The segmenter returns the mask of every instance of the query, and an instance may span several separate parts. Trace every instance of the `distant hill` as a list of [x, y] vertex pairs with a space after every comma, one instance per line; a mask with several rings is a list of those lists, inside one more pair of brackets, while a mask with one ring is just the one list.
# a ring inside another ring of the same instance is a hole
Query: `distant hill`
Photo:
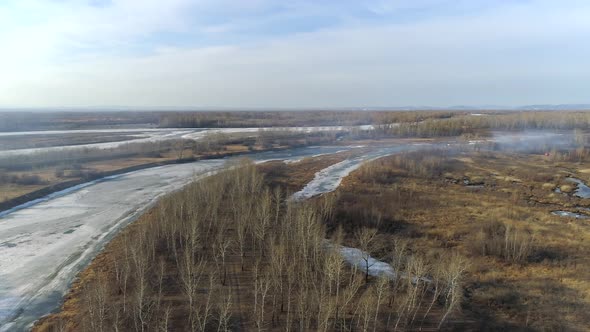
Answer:
[[177, 106], [143, 107], [109, 106], [97, 107], [92, 106], [84, 107], [23, 108], [15, 107], [0, 107], [0, 112], [16, 112], [20, 111], [37, 112], [116, 112], [126, 111], [147, 112], [157, 111], [161, 112], [170, 111], [224, 111], [228, 112], [237, 111], [404, 111], [435, 110], [448, 111], [452, 110], [465, 111], [488, 110], [511, 110], [534, 111], [567, 110], [590, 110], [590, 104], [538, 104], [534, 105], [511, 106], [497, 105], [463, 105], [441, 106], [418, 105], [398, 106], [362, 106], [340, 107], [303, 107], [299, 108], [289, 107], [221, 107], [189, 106], [183, 107]]
[[590, 110], [590, 104], [560, 104], [556, 105], [548, 104], [543, 104], [539, 105], [530, 105], [522, 106], [516, 109], [523, 110]]

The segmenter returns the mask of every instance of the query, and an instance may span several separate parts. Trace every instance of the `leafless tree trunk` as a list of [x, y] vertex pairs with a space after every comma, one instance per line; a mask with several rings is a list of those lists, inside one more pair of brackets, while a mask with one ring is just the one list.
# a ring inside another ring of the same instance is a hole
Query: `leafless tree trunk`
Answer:
[[389, 281], [387, 277], [381, 276], [378, 280], [374, 287], [375, 296], [374, 294], [375, 302], [375, 313], [373, 327], [373, 332], [375, 332], [377, 328], [378, 324], [378, 318], [380, 307], [389, 287]]
[[190, 326], [194, 326], [195, 322], [194, 319], [195, 303], [198, 289], [205, 265], [205, 261], [201, 259], [197, 262], [193, 253], [188, 250], [185, 250], [181, 257], [182, 257], [179, 267], [179, 276], [181, 287], [187, 299], [189, 306], [189, 315], [188, 319], [190, 323]]
[[369, 289], [364, 293], [359, 301], [357, 309], [358, 315], [357, 321], [357, 325], [361, 331], [365, 332], [369, 331], [370, 327], [370, 323], [373, 317], [375, 302], [373, 292]]
[[169, 320], [171, 311], [171, 307], [168, 305], [164, 311], [162, 315], [162, 317], [159, 328], [159, 331], [164, 332], [168, 332], [169, 328]]
[[257, 328], [261, 332], [264, 328], [264, 318], [265, 312], [266, 298], [271, 287], [272, 283], [272, 278], [268, 272], [258, 270], [261, 268], [260, 264], [256, 264], [255, 282], [254, 289], [255, 296], [254, 311], [255, 320]]
[[226, 262], [226, 256], [232, 244], [232, 240], [225, 234], [225, 231], [220, 231], [216, 238], [215, 251], [215, 255], [216, 261], [220, 261], [221, 265], [221, 269], [220, 274], [222, 275], [221, 280], [224, 286], [226, 282], [227, 273]]
[[445, 300], [445, 312], [437, 328], [440, 329], [449, 315], [458, 307], [462, 298], [462, 291], [461, 284], [463, 275], [467, 267], [467, 263], [464, 258], [455, 253], [449, 259], [446, 270], [443, 273], [445, 284], [445, 290], [444, 294]]
[[359, 244], [359, 248], [358, 248], [361, 252], [361, 258], [364, 262], [365, 282], [368, 282], [371, 264], [371, 258], [370, 253], [374, 248], [375, 241], [378, 230], [369, 228], [363, 227], [356, 233], [356, 238]]
[[97, 281], [92, 285], [90, 285], [84, 289], [86, 310], [88, 314], [88, 322], [92, 331], [97, 331], [101, 332], [105, 330], [106, 326], [108, 299], [108, 286], [106, 280], [100, 276]]
[[217, 332], [224, 332], [229, 331], [229, 323], [231, 318], [231, 314], [232, 300], [231, 293], [229, 290], [225, 295], [221, 297], [218, 306], [218, 325]]
[[212, 314], [212, 310], [214, 304], [212, 300], [213, 294], [216, 290], [215, 286], [217, 277], [215, 273], [211, 273], [209, 276], [209, 281], [205, 303], [198, 306], [195, 311], [195, 321], [197, 322], [199, 331], [205, 331]]

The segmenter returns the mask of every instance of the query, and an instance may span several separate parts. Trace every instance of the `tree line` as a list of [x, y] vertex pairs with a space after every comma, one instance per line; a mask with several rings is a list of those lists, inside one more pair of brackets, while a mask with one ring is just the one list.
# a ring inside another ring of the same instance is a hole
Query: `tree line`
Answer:
[[470, 135], [489, 135], [491, 131], [555, 130], [571, 130], [578, 129], [585, 130], [590, 129], [590, 112], [578, 111], [547, 111], [543, 112], [513, 112], [489, 113], [479, 116], [475, 116], [467, 114], [453, 114], [453, 116], [437, 117], [426, 117], [422, 120], [407, 122], [400, 122], [395, 125], [390, 125], [397, 122], [392, 121], [386, 117], [376, 123], [376, 130], [371, 133], [364, 133], [364, 135], [371, 135], [379, 137], [436, 137]]

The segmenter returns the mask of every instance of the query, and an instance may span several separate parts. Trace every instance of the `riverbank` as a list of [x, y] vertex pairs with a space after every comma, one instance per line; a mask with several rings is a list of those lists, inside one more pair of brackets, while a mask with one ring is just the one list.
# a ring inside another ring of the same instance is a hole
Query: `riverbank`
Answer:
[[230, 152], [226, 151], [218, 153], [183, 159], [167, 159], [160, 161], [144, 163], [112, 170], [94, 172], [90, 178], [84, 178], [56, 183], [10, 199], [0, 203], [0, 213], [16, 208], [21, 205], [37, 200], [42, 199], [47, 196], [54, 194], [72, 187], [78, 186], [91, 181], [95, 181], [103, 178], [127, 173], [143, 169], [167, 165], [177, 164], [190, 163], [202, 160], [218, 159], [236, 156], [246, 156], [252, 153], [268, 151], [279, 151], [287, 149], [288, 147], [277, 148], [255, 151], [248, 151]]

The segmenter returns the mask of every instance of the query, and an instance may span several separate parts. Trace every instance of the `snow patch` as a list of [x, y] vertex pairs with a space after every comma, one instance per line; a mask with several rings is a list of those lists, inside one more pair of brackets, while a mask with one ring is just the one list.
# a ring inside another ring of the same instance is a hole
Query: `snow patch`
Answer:
[[[368, 270], [368, 275], [375, 277], [385, 277], [390, 279], [403, 278], [408, 278], [408, 275], [404, 273], [400, 275], [390, 264], [376, 259], [359, 249], [343, 246], [338, 246], [338, 251], [341, 255], [346, 263], [363, 272], [364, 273]], [[428, 283], [432, 281], [430, 278], [424, 277], [412, 276], [412, 283], [423, 282]], [[327, 246], [332, 249], [334, 246], [328, 243]]]
[[579, 219], [590, 219], [590, 216], [589, 216], [582, 214], [575, 213], [567, 211], [563, 211], [559, 210], [560, 211], [552, 211], [551, 214], [562, 217], [567, 217]]

